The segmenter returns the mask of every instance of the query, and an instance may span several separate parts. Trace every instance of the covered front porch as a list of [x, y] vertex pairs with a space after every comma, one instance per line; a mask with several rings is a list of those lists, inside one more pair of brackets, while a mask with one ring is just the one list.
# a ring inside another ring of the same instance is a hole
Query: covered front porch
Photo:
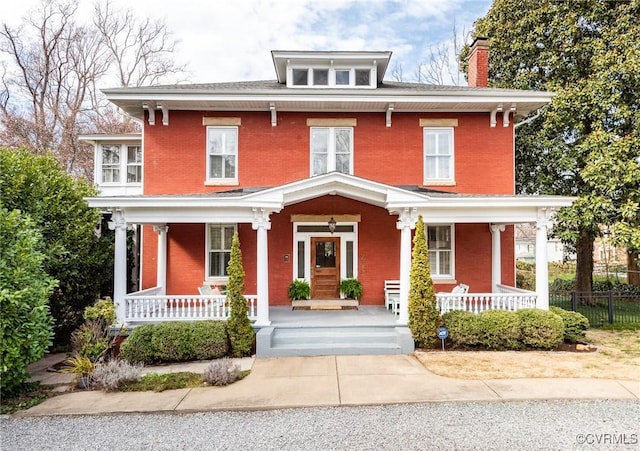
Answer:
[[[202, 237], [207, 224], [236, 224], [242, 227], [245, 239], [243, 253], [250, 252], [249, 267], [254, 279], [246, 295], [248, 314], [257, 329], [274, 327], [279, 310], [274, 305], [286, 304], [286, 286], [291, 280], [308, 275], [309, 261], [301, 266], [299, 255], [308, 256], [312, 236], [340, 236], [350, 260], [343, 260], [343, 274], [364, 277], [363, 262], [368, 263], [365, 284], [366, 300], [357, 313], [343, 311], [345, 320], [357, 322], [365, 307], [376, 306], [395, 327], [402, 328], [408, 324], [408, 301], [412, 234], [419, 214], [427, 224], [450, 224], [452, 235], [465, 236], [466, 241], [450, 251], [454, 257], [458, 252], [458, 280], [454, 277], [435, 279], [439, 309], [444, 312], [451, 310], [469, 310], [477, 313], [489, 309], [515, 310], [526, 307], [548, 308], [548, 276], [546, 248], [548, 220], [552, 210], [570, 203], [569, 199], [556, 197], [486, 196], [459, 195], [408, 187], [395, 187], [340, 173], [330, 173], [273, 188], [191, 196], [145, 196], [89, 199], [89, 204], [112, 212], [111, 226], [115, 232], [114, 300], [119, 324], [132, 325], [151, 322], [227, 319], [229, 310], [224, 294], [202, 295], [178, 288], [183, 274], [168, 270], [168, 235], [176, 232], [184, 244], [196, 238], [203, 244], [203, 238], [193, 234], [194, 226], [200, 225]], [[524, 222], [536, 224], [536, 292], [526, 292], [503, 283], [503, 273], [514, 273], [506, 264], [503, 231], [512, 224]], [[156, 235], [155, 285], [135, 293], [127, 293], [126, 229], [131, 224], [152, 225]], [[386, 311], [383, 290], [384, 279], [379, 270], [400, 281], [396, 309]], [[451, 287], [468, 278], [476, 280], [467, 294], [451, 293]], [[338, 218], [337, 231], [318, 230], [318, 218]], [[190, 282], [193, 291], [204, 282], [204, 263], [199, 270], [201, 274], [198, 283]], [[372, 264], [373, 249], [378, 254], [377, 266]], [[300, 211], [302, 207], [319, 212]], [[285, 255], [273, 255], [275, 249]], [[193, 254], [203, 252], [196, 247]], [[306, 317], [295, 315], [297, 321]]]

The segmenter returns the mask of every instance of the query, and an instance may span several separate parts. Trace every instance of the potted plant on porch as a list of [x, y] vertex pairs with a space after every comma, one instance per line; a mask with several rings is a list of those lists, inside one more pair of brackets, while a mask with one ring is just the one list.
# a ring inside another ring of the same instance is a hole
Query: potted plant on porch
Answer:
[[309, 299], [310, 295], [310, 286], [309, 282], [303, 279], [298, 279], [291, 282], [288, 288], [288, 295], [291, 301], [300, 300], [305, 300]]
[[362, 284], [358, 279], [354, 278], [348, 278], [342, 280], [340, 284], [340, 290], [343, 295], [348, 299], [352, 299], [357, 300], [361, 297], [362, 293]]
[[288, 288], [288, 296], [292, 303], [292, 308], [300, 307], [300, 305], [296, 305], [302, 303], [310, 298], [310, 286], [309, 282], [303, 279], [298, 279], [291, 282]]

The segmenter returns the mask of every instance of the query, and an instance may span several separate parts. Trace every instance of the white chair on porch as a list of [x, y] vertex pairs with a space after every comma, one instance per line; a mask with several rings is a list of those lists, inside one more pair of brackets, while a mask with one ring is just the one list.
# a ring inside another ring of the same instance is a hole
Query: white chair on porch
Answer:
[[451, 292], [452, 293], [460, 294], [464, 294], [468, 293], [469, 287], [469, 285], [460, 283], [460, 284], [453, 288]]
[[385, 306], [387, 309], [391, 309], [394, 314], [398, 314], [399, 312], [400, 280], [385, 280], [384, 284], [385, 302]]

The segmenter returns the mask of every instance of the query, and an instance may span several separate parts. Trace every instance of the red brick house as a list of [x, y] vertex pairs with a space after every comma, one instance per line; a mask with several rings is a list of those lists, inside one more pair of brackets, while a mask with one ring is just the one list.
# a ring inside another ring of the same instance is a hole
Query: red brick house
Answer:
[[[142, 135], [84, 136], [96, 145], [96, 179], [101, 195], [88, 199], [89, 205], [110, 211], [116, 234], [115, 297], [119, 323], [177, 319], [188, 320], [225, 316], [224, 309], [208, 308], [205, 300], [225, 294], [201, 295], [198, 288], [208, 284], [225, 285], [231, 237], [237, 230], [242, 248], [250, 313], [257, 328], [271, 327], [273, 307], [291, 305], [286, 290], [295, 278], [310, 281], [312, 299], [339, 299], [340, 280], [355, 277], [363, 284], [360, 306], [385, 306], [384, 280], [399, 280], [398, 326], [407, 325], [412, 231], [419, 214], [425, 220], [434, 283], [441, 308], [515, 308], [534, 305], [548, 309], [545, 245], [536, 256], [538, 280], [535, 293], [515, 289], [514, 223], [536, 223], [538, 241], [546, 240], [547, 222], [551, 210], [570, 204], [571, 199], [556, 197], [523, 197], [514, 193], [514, 124], [551, 101], [551, 93], [487, 88], [487, 44], [482, 38], [473, 44], [468, 87], [440, 86], [384, 81], [392, 52], [334, 52], [272, 51], [277, 80], [107, 89], [103, 91], [111, 102], [143, 123]], [[126, 293], [126, 227], [142, 224], [140, 293]], [[462, 282], [470, 287], [467, 294], [451, 295], [451, 290]]]

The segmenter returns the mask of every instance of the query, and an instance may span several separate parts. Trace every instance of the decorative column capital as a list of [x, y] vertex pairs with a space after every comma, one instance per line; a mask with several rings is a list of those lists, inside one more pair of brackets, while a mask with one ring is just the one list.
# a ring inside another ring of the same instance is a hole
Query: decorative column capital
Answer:
[[504, 232], [505, 230], [505, 225], [503, 224], [498, 224], [491, 223], [489, 226], [492, 233], [500, 232]]
[[119, 209], [115, 209], [117, 210], [113, 210], [112, 215], [111, 221], [108, 222], [108, 226], [110, 230], [125, 230], [126, 232], [127, 224], [126, 219], [123, 211]]
[[539, 208], [537, 212], [536, 228], [539, 230], [543, 228], [545, 229], [548, 228], [549, 222], [549, 216], [547, 208]]
[[417, 212], [417, 208], [405, 208], [399, 212], [399, 216], [398, 220], [396, 224], [398, 230], [409, 229], [414, 229], [416, 224], [418, 215]]
[[254, 215], [254, 219], [252, 223], [252, 229], [255, 230], [263, 229], [266, 230], [271, 230], [271, 225], [269, 217], [269, 213], [263, 208], [253, 208], [252, 210]]
[[153, 230], [157, 233], [167, 233], [168, 231], [168, 225], [164, 224], [153, 225]]

